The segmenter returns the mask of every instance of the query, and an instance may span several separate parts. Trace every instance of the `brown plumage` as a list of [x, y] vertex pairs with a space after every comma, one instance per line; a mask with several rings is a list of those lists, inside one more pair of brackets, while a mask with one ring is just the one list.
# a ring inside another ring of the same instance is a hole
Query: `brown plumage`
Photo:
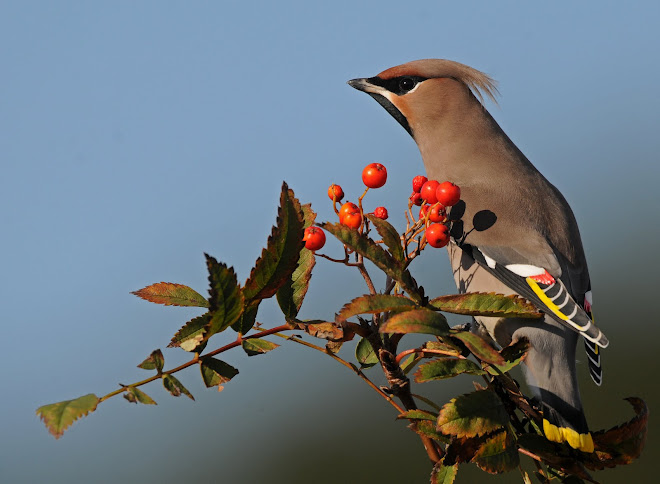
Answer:
[[[559, 191], [549, 183], [507, 136], [483, 105], [484, 95], [494, 100], [497, 93], [494, 81], [488, 76], [468, 66], [448, 60], [425, 59], [387, 69], [373, 78], [349, 80], [350, 85], [371, 95], [413, 136], [419, 148], [429, 178], [456, 183], [461, 189], [461, 202], [451, 210], [452, 240], [448, 248], [456, 283], [461, 292], [494, 291], [506, 294], [519, 294], [537, 304], [547, 315], [543, 322], [511, 319], [477, 318], [481, 328], [502, 346], [521, 338], [528, 338], [532, 347], [526, 360], [528, 381], [544, 404], [546, 433], [550, 440], [566, 441], [575, 448], [591, 452], [593, 445], [582, 409], [576, 377], [575, 356], [578, 333], [586, 338], [592, 377], [599, 384], [602, 377], [597, 345], [607, 347], [607, 339], [592, 322], [589, 314], [590, 280], [577, 223], [570, 207]], [[544, 270], [556, 280], [551, 284], [536, 283]]]

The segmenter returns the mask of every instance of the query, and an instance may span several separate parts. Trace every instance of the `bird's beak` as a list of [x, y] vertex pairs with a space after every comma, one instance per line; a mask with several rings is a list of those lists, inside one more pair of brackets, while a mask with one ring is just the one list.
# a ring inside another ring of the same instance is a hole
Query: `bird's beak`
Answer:
[[382, 88], [373, 84], [369, 82], [369, 79], [363, 78], [359, 78], [357, 79], [352, 79], [347, 82], [350, 86], [356, 89], [367, 93], [378, 94], [382, 93]]

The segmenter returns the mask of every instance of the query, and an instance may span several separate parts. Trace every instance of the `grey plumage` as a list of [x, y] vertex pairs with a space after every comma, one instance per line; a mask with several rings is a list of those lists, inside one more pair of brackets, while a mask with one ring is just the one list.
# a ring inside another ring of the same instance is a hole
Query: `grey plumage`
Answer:
[[594, 450], [583, 411], [576, 378], [575, 357], [578, 334], [582, 334], [589, 342], [592, 376], [599, 384], [601, 378], [598, 346], [607, 347], [608, 340], [590, 319], [590, 301], [584, 301], [591, 289], [588, 269], [576, 219], [565, 198], [529, 161], [503, 131], [482, 104], [484, 94], [494, 99], [495, 83], [486, 75], [465, 65], [445, 60], [420, 60], [389, 69], [372, 78], [349, 81], [352, 86], [370, 94], [413, 136], [420, 150], [428, 177], [442, 181], [447, 180], [461, 186], [461, 202], [451, 210], [450, 218], [456, 219], [452, 226], [452, 241], [448, 248], [456, 283], [461, 292], [494, 291], [505, 294], [519, 294], [538, 305], [546, 314], [543, 322], [511, 319], [477, 318], [491, 337], [502, 347], [521, 338], [529, 339], [532, 348], [526, 359], [528, 381], [543, 403], [545, 435], [552, 441], [566, 441], [573, 447], [589, 452]]

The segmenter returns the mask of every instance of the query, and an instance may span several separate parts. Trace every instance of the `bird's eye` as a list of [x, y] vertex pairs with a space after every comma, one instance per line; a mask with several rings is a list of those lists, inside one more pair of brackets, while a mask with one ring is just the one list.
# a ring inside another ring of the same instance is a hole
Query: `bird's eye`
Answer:
[[400, 90], [404, 93], [409, 91], [414, 88], [417, 83], [415, 80], [409, 77], [404, 77], [399, 80], [399, 86]]

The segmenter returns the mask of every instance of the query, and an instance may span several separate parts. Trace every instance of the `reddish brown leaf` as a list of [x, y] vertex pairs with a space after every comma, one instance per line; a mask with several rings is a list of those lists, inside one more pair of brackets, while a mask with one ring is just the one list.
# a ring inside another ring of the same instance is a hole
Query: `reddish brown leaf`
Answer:
[[648, 425], [648, 407], [642, 399], [632, 397], [625, 399], [633, 406], [636, 416], [626, 423], [608, 430], [592, 433], [595, 447], [595, 453], [589, 455], [585, 460], [585, 466], [592, 470], [596, 470], [629, 464], [639, 457], [645, 445]]
[[208, 307], [209, 303], [204, 297], [189, 287], [181, 284], [162, 282], [151, 285], [137, 291], [131, 293], [150, 302], [166, 305], [200, 307]]

